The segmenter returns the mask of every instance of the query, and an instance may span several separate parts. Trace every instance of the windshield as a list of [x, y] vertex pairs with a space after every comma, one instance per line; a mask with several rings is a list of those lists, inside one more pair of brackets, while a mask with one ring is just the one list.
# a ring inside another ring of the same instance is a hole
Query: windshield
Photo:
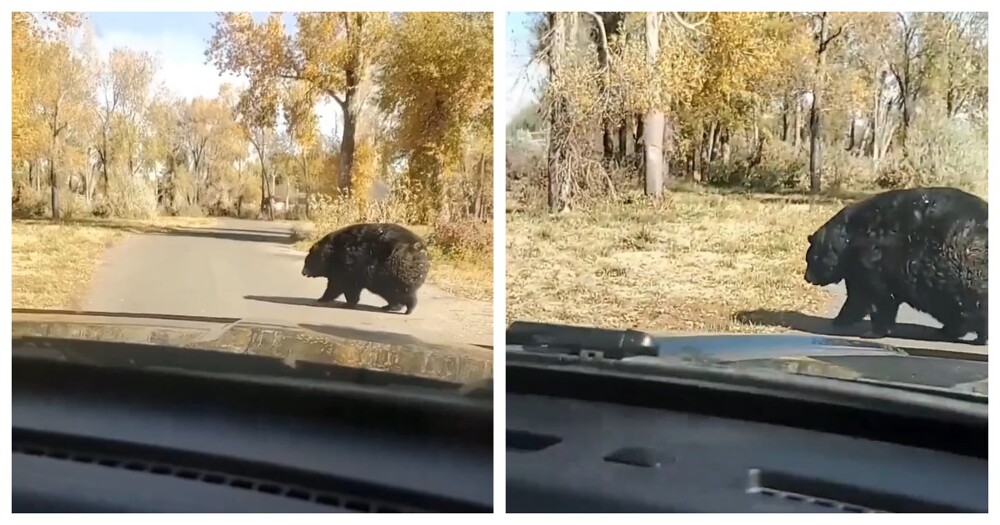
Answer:
[[[257, 355], [422, 376], [462, 384], [492, 378], [492, 34], [492, 13], [17, 13], [13, 13], [13, 336], [144, 344]], [[362, 36], [347, 38], [359, 26]]]
[[[508, 13], [507, 62], [525, 77], [507, 96], [517, 102], [507, 119], [507, 325], [521, 321], [648, 332], [656, 348], [607, 352], [605, 358], [772, 370], [845, 380], [986, 394], [987, 316], [987, 26], [985, 13]], [[551, 334], [531, 344], [509, 346], [507, 360], [564, 346], [565, 351], [601, 350], [601, 335]], [[950, 84], [958, 78], [973, 85], [959, 104], [948, 87], [913, 92], [916, 80], [893, 72], [921, 70], [922, 82]], [[962, 49], [953, 55], [936, 54], [935, 65], [926, 52]], [[596, 37], [577, 39], [585, 27]]]

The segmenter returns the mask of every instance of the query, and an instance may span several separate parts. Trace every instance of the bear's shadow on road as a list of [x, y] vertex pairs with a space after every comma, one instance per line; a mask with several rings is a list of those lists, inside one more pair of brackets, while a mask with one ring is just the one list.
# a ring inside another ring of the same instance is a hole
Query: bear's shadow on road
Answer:
[[[867, 319], [847, 328], [838, 328], [832, 325], [832, 320], [795, 311], [786, 311], [764, 310], [739, 311], [735, 316], [736, 321], [746, 324], [752, 324], [786, 328], [792, 330], [820, 335], [839, 336], [849, 336], [865, 338], [871, 338], [871, 323]], [[944, 339], [936, 329], [928, 326], [909, 323], [897, 323], [890, 337], [917, 341], [936, 342], [956, 342]]]
[[[300, 306], [307, 306], [319, 308], [330, 308], [349, 309], [344, 300], [339, 300], [323, 303], [319, 303], [315, 298], [270, 296], [247, 295], [243, 297], [248, 300]], [[383, 310], [379, 307], [363, 304], [358, 304], [351, 310], [391, 315], [403, 315], [402, 312], [390, 312]]]

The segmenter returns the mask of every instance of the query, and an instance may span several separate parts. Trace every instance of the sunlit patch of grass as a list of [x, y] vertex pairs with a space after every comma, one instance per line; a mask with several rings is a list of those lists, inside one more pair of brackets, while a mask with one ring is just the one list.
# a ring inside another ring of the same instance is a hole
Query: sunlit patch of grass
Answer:
[[629, 204], [609, 204], [558, 216], [536, 213], [507, 215], [507, 322], [518, 319], [614, 327], [632, 327], [657, 331], [764, 332], [781, 330], [777, 327], [754, 325], [737, 319], [739, 312], [755, 310], [797, 311], [824, 314], [829, 295], [803, 280], [806, 237], [843, 205], [836, 200], [713, 192], [686, 191], [669, 193], [659, 202], [652, 203], [640, 198]]

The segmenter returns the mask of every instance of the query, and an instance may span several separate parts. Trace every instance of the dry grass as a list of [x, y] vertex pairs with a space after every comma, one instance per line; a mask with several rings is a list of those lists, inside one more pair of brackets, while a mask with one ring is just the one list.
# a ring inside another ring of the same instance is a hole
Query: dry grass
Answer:
[[432, 267], [427, 281], [446, 291], [455, 295], [481, 301], [492, 302], [493, 298], [493, 268], [492, 253], [488, 261], [446, 257], [439, 254], [432, 254]]
[[209, 226], [215, 223], [212, 218], [162, 217], [150, 221], [89, 219], [68, 221], [58, 224], [47, 221], [14, 221], [12, 225], [12, 305], [16, 308], [76, 308], [78, 300], [89, 284], [100, 258], [106, 249], [130, 233], [145, 232], [162, 232], [179, 227]]
[[606, 204], [583, 212], [554, 216], [539, 214], [511, 214], [507, 222], [507, 322], [518, 319], [612, 327], [631, 327], [655, 331], [762, 332], [776, 331], [782, 328], [747, 324], [737, 320], [740, 312], [757, 310], [792, 311], [823, 314], [829, 297], [823, 291], [804, 282], [803, 275], [807, 236], [843, 206], [839, 201], [775, 195], [744, 195], [681, 191], [666, 194], [658, 203]]
[[[427, 282], [454, 295], [471, 299], [491, 302], [493, 297], [493, 274], [492, 253], [488, 258], [480, 257], [455, 257], [447, 255], [432, 246], [431, 251], [431, 268]], [[310, 233], [309, 238], [297, 241], [294, 248], [305, 252], [320, 237], [329, 232], [317, 230], [311, 223], [297, 222], [292, 227]], [[433, 230], [429, 225], [404, 225], [409, 229], [427, 240]]]

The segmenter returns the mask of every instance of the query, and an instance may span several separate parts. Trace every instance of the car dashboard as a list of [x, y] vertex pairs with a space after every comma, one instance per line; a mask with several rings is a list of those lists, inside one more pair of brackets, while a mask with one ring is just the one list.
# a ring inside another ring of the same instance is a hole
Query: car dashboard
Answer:
[[492, 400], [464, 397], [452, 392], [437, 394], [387, 385], [297, 384], [146, 370], [115, 369], [15, 356], [13, 369], [12, 464], [14, 512], [492, 512]]
[[935, 420], [918, 412], [881, 415], [863, 406], [850, 407], [802, 399], [772, 397], [747, 388], [726, 394], [690, 380], [661, 382], [594, 373], [589, 375], [553, 368], [513, 366], [508, 357], [506, 405], [506, 506], [509, 512], [774, 512], [863, 513], [870, 512], [987, 512], [988, 502], [987, 426], [983, 417], [975, 423]]

